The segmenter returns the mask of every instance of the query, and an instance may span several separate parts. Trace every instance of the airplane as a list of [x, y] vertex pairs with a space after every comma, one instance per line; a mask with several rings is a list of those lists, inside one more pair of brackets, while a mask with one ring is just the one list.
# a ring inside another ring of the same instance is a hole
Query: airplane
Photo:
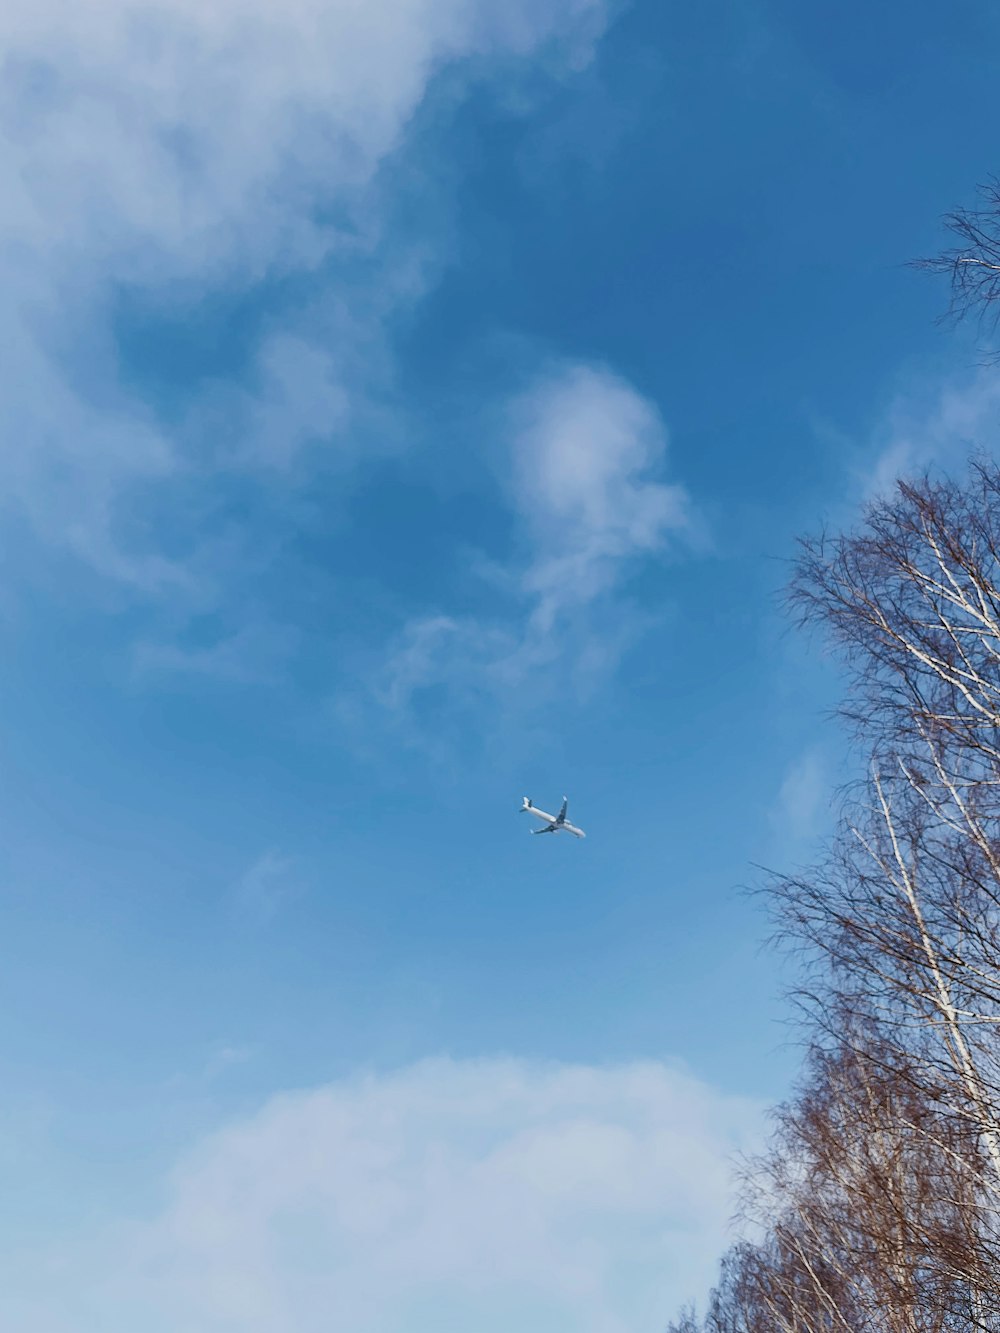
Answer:
[[533, 834], [554, 833], [562, 831], [568, 831], [580, 839], [586, 836], [583, 830], [568, 822], [566, 816], [568, 802], [565, 796], [558, 816], [553, 816], [538, 808], [533, 805], [530, 798], [524, 796], [521, 813], [528, 812], [547, 822], [544, 826], [531, 830]]

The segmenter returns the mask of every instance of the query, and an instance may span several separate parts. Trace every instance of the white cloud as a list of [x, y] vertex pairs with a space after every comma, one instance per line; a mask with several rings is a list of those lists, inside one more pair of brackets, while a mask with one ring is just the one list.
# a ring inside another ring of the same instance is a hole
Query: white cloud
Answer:
[[667, 434], [657, 409], [626, 382], [602, 367], [574, 365], [563, 368], [518, 401], [514, 410], [514, 493], [516, 506], [529, 527], [536, 552], [524, 580], [525, 589], [538, 599], [533, 615], [540, 627], [549, 628], [564, 610], [591, 601], [623, 579], [630, 561], [660, 549], [669, 535], [690, 531], [691, 515], [685, 490], [655, 479], [665, 460]]
[[932, 466], [961, 467], [970, 454], [983, 450], [994, 450], [1000, 427], [1000, 376], [995, 369], [984, 369], [973, 376], [919, 384], [896, 394], [876, 434], [875, 443], [877, 455], [874, 463], [865, 468], [865, 498], [888, 495], [898, 478], [912, 478]]
[[[0, 6], [0, 41], [4, 54], [0, 101], [0, 277], [6, 294], [0, 332], [5, 349], [0, 398], [5, 441], [0, 466], [5, 508], [16, 510], [46, 542], [70, 551], [106, 576], [150, 590], [183, 581], [182, 561], [162, 555], [152, 529], [122, 534], [121, 515], [136, 493], [217, 461], [214, 441], [183, 451], [120, 384], [108, 311], [115, 284], [126, 282], [192, 308], [212, 288], [246, 287], [265, 276], [315, 268], [326, 258], [382, 255], [381, 268], [353, 309], [351, 293], [339, 295], [337, 359], [360, 327], [372, 344], [402, 293], [413, 288], [412, 255], [388, 255], [379, 171], [397, 150], [437, 71], [450, 64], [482, 75], [513, 59], [539, 59], [553, 46], [570, 65], [584, 60], [603, 23], [603, 0], [288, 0], [174, 0], [158, 5], [112, 0], [82, 6], [66, 0]], [[261, 384], [243, 449], [229, 450], [229, 463], [283, 465], [301, 442], [342, 433], [357, 384], [355, 363], [330, 364], [324, 328], [322, 349], [279, 336], [260, 354]]]
[[629, 577], [643, 560], [662, 554], [672, 541], [687, 544], [698, 538], [698, 523], [684, 487], [662, 480], [669, 438], [657, 408], [620, 377], [600, 366], [572, 364], [558, 367], [515, 400], [506, 418], [508, 497], [520, 527], [524, 557], [505, 570], [489, 567], [488, 575], [514, 603], [513, 613], [492, 619], [433, 614], [409, 622], [394, 645], [376, 688], [382, 701], [400, 710], [423, 688], [445, 684], [457, 702], [463, 693], [511, 691], [531, 676], [535, 698], [544, 692], [544, 668], [559, 666], [561, 688], [584, 693], [611, 668], [641, 627], [641, 615], [622, 601]]
[[221, 403], [206, 402], [203, 413], [236, 422], [235, 431], [230, 426], [228, 446], [219, 459], [233, 467], [263, 466], [281, 469], [289, 467], [305, 444], [344, 435], [351, 422], [352, 396], [349, 387], [364, 384], [360, 377], [350, 374], [356, 367], [340, 362], [315, 344], [284, 333], [270, 338], [258, 351], [254, 389], [223, 391]]
[[[17, 312], [18, 284], [15, 279], [5, 286], [14, 303], [0, 319], [0, 333], [5, 351], [0, 378], [0, 426], [4, 442], [0, 455], [0, 513], [8, 520], [26, 520], [35, 534], [84, 561], [98, 574], [148, 593], [186, 586], [189, 574], [169, 557], [139, 541], [139, 549], [122, 546], [115, 524], [132, 487], [160, 485], [181, 466], [170, 445], [144, 411], [113, 392], [109, 400], [97, 406], [76, 390], [35, 339], [24, 310]], [[0, 282], [7, 276], [0, 264]]]
[[724, 1243], [731, 1209], [729, 1154], [759, 1133], [761, 1109], [749, 1100], [721, 1095], [691, 1076], [652, 1062], [611, 1068], [534, 1064], [517, 1060], [440, 1061], [276, 1098], [252, 1118], [223, 1129], [186, 1156], [173, 1175], [161, 1216], [116, 1230], [112, 1249], [63, 1258], [60, 1284], [25, 1294], [25, 1264], [0, 1285], [0, 1314], [16, 1313], [36, 1333], [130, 1330], [265, 1333], [330, 1333], [439, 1333], [450, 1328], [494, 1333], [654, 1333], [685, 1299], [703, 1296]]
[[[118, 0], [82, 7], [67, 0], [40, 0], [34, 5], [5, 6], [0, 24], [7, 69], [2, 110], [6, 160], [5, 231], [28, 249], [84, 259], [103, 272], [163, 280], [163, 264], [176, 274], [315, 262], [345, 231], [355, 238], [364, 187], [397, 144], [433, 73], [447, 62], [484, 54], [534, 55], [547, 40], [563, 37], [576, 44], [597, 36], [603, 16], [600, 0], [505, 0], [293, 0], [278, 7], [263, 0], [174, 0], [156, 7]], [[315, 207], [346, 206], [340, 225], [322, 220]]]
[[[409, 704], [415, 692], [445, 678], [447, 663], [461, 660], [459, 669], [465, 671], [468, 660], [478, 654], [489, 636], [471, 622], [466, 623], [445, 615], [436, 615], [413, 620], [406, 625], [393, 645], [387, 668], [375, 682], [376, 695], [381, 703], [393, 710], [403, 709]], [[495, 650], [510, 649], [506, 637], [495, 643]]]

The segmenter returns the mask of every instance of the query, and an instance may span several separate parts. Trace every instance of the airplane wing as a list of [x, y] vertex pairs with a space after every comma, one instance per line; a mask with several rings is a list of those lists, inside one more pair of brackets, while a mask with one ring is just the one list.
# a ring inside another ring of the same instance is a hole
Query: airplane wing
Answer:
[[561, 823], [565, 821], [568, 804], [568, 800], [565, 796], [556, 822]]
[[547, 826], [530, 830], [534, 834], [539, 834], [552, 833], [557, 831], [557, 825], [553, 822], [547, 825]]

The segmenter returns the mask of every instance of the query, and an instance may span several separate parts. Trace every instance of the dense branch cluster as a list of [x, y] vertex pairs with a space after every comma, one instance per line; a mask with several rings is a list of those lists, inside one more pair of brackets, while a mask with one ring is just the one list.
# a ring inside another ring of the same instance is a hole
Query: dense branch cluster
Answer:
[[870, 761], [868, 776], [855, 790], [825, 862], [811, 875], [777, 878], [771, 886], [783, 940], [802, 954], [811, 1049], [798, 1093], [777, 1115], [771, 1148], [748, 1168], [745, 1196], [751, 1236], [728, 1253], [705, 1320], [684, 1316], [673, 1333], [944, 1333], [1000, 1331], [1000, 469], [979, 462], [963, 485], [926, 479], [871, 507], [860, 532], [804, 543], [791, 596], [804, 621], [831, 635], [847, 663], [851, 685], [845, 710]]

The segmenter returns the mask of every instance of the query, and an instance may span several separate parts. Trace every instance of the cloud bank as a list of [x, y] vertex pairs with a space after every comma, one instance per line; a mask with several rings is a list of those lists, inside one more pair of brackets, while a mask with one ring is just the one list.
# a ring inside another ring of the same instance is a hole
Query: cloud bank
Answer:
[[682, 1300], [703, 1295], [731, 1210], [729, 1155], [759, 1132], [760, 1108], [747, 1100], [720, 1095], [691, 1076], [652, 1062], [608, 1068], [535, 1064], [519, 1060], [433, 1060], [398, 1071], [277, 1097], [254, 1116], [212, 1135], [178, 1165], [160, 1217], [116, 1231], [112, 1250], [89, 1254], [77, 1277], [84, 1289], [24, 1293], [24, 1272], [0, 1287], [0, 1307], [38, 1333], [134, 1330], [174, 1332], [313, 1333], [440, 1333], [449, 1328], [497, 1333], [655, 1333]]

